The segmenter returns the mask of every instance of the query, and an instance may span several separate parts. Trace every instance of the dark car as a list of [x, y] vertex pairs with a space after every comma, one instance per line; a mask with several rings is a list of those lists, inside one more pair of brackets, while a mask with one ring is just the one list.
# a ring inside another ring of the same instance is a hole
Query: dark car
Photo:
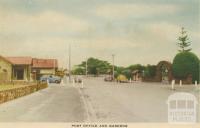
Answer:
[[113, 81], [113, 77], [109, 76], [107, 77], [105, 77], [104, 80], [105, 81], [109, 82], [110, 80], [110, 82]]
[[61, 77], [50, 75], [48, 76], [42, 76], [40, 79], [41, 82], [47, 82], [47, 79], [49, 83], [61, 83]]
[[78, 77], [76, 77], [74, 78], [75, 82], [76, 83], [82, 83], [82, 79]]

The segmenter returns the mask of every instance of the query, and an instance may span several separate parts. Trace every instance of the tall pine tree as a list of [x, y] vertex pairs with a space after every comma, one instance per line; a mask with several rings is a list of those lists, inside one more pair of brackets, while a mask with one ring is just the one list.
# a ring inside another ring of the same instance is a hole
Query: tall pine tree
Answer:
[[180, 35], [178, 39], [180, 42], [178, 44], [179, 48], [180, 46], [179, 52], [183, 52], [187, 51], [188, 52], [192, 50], [192, 49], [188, 47], [191, 45], [191, 41], [190, 43], [189, 40], [187, 33], [184, 28], [185, 27], [182, 27], [181, 32], [181, 37]]

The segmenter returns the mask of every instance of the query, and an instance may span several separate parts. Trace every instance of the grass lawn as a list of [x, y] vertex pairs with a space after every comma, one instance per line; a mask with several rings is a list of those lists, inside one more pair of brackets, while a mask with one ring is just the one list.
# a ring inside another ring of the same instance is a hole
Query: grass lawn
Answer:
[[24, 87], [29, 85], [0, 85], [0, 91], [8, 90], [11, 89], [23, 87]]

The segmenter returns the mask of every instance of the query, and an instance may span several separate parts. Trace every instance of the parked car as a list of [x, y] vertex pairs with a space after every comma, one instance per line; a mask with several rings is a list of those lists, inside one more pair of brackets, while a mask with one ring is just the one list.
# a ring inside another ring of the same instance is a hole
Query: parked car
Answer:
[[76, 83], [82, 83], [82, 79], [80, 77], [76, 77], [74, 78], [75, 82]]
[[104, 81], [110, 82], [108, 81], [113, 81], [113, 77], [109, 76], [107, 77], [106, 78], [105, 76]]
[[42, 76], [40, 79], [41, 82], [47, 82], [47, 79], [49, 83], [60, 83], [61, 81], [61, 77], [51, 75], [47, 76], [49, 75], [45, 76]]
[[117, 77], [117, 81], [121, 83], [128, 83], [128, 80], [125, 75], [120, 75]]

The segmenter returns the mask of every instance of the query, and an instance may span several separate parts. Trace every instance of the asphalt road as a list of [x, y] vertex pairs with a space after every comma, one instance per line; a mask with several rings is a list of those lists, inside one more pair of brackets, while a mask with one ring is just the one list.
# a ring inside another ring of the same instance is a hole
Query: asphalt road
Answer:
[[[180, 87], [179, 85], [175, 85], [175, 90], [171, 90], [171, 85], [164, 84], [160, 83], [146, 83], [140, 82], [126, 83], [104, 82], [102, 77], [97, 78], [89, 78], [85, 79], [84, 84], [84, 89], [81, 89], [81, 95], [84, 96], [84, 101], [88, 115], [88, 120], [91, 122], [128, 122], [126, 123], [135, 122], [157, 122], [164, 123], [168, 122], [168, 108], [167, 101], [169, 96], [177, 92], [184, 92], [189, 93], [195, 96], [199, 101], [199, 89], [193, 85], [188, 85], [190, 86], [185, 85]], [[197, 114], [198, 116], [198, 109]]]
[[167, 112], [167, 106], [166, 101], [170, 95], [176, 92], [187, 92], [199, 97], [199, 92], [195, 86], [183, 86], [181, 87], [177, 85], [175, 86], [176, 90], [171, 90], [169, 85], [165, 85], [158, 83], [124, 83], [104, 82], [102, 78], [87, 77], [83, 79], [83, 84], [68, 84], [66, 78], [63, 83], [59, 85], [51, 84], [48, 88], [35, 93], [0, 105], [0, 122], [112, 122], [167, 122], [168, 118]]
[[63, 86], [54, 84], [50, 84], [48, 88], [27, 96], [22, 97], [17, 99], [0, 105], [0, 122], [84, 122], [85, 116], [85, 112], [83, 103], [80, 97], [81, 97], [79, 91], [75, 88], [71, 86]]

